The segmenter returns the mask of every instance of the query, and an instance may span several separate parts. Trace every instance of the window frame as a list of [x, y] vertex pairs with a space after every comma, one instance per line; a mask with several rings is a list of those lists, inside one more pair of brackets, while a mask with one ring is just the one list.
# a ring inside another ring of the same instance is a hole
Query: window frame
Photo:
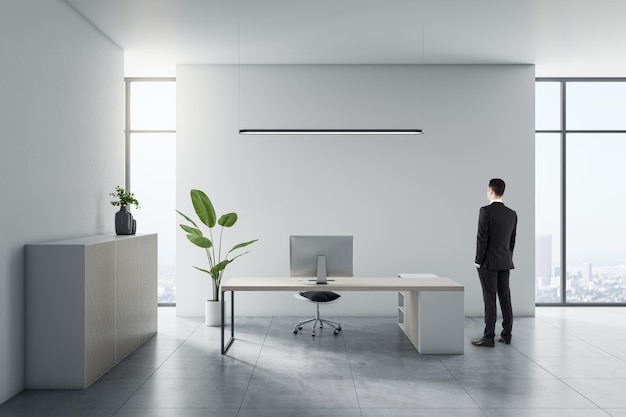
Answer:
[[574, 302], [567, 302], [567, 288], [566, 284], [567, 272], [567, 208], [566, 204], [567, 200], [566, 152], [567, 148], [567, 135], [581, 133], [606, 134], [626, 134], [626, 130], [602, 129], [587, 130], [571, 129], [567, 129], [567, 83], [574, 82], [621, 82], [626, 83], [626, 78], [616, 77], [599, 78], [591, 77], [535, 77], [535, 83], [542, 82], [560, 82], [560, 129], [555, 130], [543, 129], [535, 129], [535, 135], [539, 133], [551, 133], [560, 135], [560, 180], [561, 184], [560, 207], [561, 222], [560, 223], [561, 232], [560, 241], [560, 302], [546, 303], [535, 303], [536, 306], [554, 306], [561, 307], [565, 306], [578, 307], [595, 307], [599, 306], [608, 307], [615, 306], [626, 307], [626, 301], [618, 303], [614, 302], [592, 302], [588, 303]]
[[[125, 189], [129, 192], [131, 192], [131, 138], [133, 134], [142, 133], [165, 133], [176, 134], [176, 129], [172, 130], [135, 130], [131, 129], [131, 84], [138, 82], [172, 82], [176, 83], [176, 77], [124, 77], [125, 89], [125, 126], [124, 130], [125, 138], [125, 170], [124, 174], [125, 182]], [[158, 306], [163, 307], [175, 307], [177, 303], [170, 303], [158, 302]]]

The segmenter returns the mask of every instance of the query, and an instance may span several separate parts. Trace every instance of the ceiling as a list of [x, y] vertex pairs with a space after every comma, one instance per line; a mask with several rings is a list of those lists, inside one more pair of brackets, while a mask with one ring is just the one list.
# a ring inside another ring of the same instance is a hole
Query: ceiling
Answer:
[[536, 76], [626, 76], [626, 54], [621, 51], [626, 43], [626, 26], [621, 21], [626, 12], [626, 3], [622, 0], [451, 0], [131, 0], [63, 0], [129, 54], [170, 64], [239, 63], [388, 64], [421, 63], [466, 64], [536, 64]]

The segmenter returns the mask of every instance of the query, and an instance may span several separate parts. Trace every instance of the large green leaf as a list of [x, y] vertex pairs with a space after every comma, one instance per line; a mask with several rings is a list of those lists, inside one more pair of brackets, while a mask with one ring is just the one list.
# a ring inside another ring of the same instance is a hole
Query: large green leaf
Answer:
[[237, 219], [237, 214], [233, 212], [222, 215], [219, 219], [217, 223], [221, 226], [226, 227], [230, 227], [234, 225], [236, 223]]
[[232, 260], [225, 260], [221, 262], [220, 262], [214, 266], [211, 270], [212, 274], [212, 276], [214, 276], [213, 274], [217, 274], [221, 271], [225, 269], [228, 264], [232, 262]]
[[199, 218], [202, 222], [204, 224], [210, 228], [214, 227], [216, 223], [216, 214], [213, 206], [209, 198], [202, 190], [192, 189], [190, 193], [193, 205], [196, 213]]
[[203, 234], [198, 228], [194, 228], [186, 225], [180, 224], [180, 227], [186, 232], [190, 234], [198, 235], [199, 236], [203, 236]]
[[247, 242], [236, 244], [233, 248], [232, 247], [228, 253], [230, 253], [236, 250], [247, 246], [259, 240], [257, 239], [255, 239], [253, 240]]
[[205, 269], [200, 268], [196, 266], [194, 266], [194, 268], [205, 273], [209, 274], [209, 275], [211, 274], [210, 271], [209, 271]]
[[191, 218], [179, 211], [180, 210], [175, 209], [177, 213], [181, 215], [183, 217], [194, 226], [197, 228], [198, 228], [198, 226]]
[[234, 256], [231, 260], [230, 258], [230, 262], [232, 262], [236, 259], [250, 252], [251, 251], [246, 251], [246, 252], [239, 254], [236, 256]]
[[211, 248], [212, 246], [212, 242], [207, 238], [203, 236], [191, 233], [186, 235], [187, 239], [195, 245], [200, 247], [203, 248]]

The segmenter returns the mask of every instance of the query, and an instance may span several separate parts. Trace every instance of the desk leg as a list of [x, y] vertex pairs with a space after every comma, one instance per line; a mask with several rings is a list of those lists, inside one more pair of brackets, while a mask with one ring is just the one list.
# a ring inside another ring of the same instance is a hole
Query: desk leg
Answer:
[[231, 339], [234, 340], [234, 291], [231, 291]]
[[223, 290], [221, 293], [221, 353], [224, 354], [227, 352], [234, 340], [234, 291], [231, 291], [231, 334], [229, 340], [225, 342], [225, 293]]

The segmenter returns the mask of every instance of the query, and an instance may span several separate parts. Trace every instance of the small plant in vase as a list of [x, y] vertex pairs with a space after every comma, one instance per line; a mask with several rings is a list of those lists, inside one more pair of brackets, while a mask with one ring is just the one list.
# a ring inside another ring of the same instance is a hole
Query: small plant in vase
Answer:
[[134, 205], [136, 209], [140, 209], [139, 201], [135, 198], [133, 193], [127, 192], [119, 186], [116, 185], [115, 192], [108, 194], [116, 199], [111, 201], [111, 203], [114, 207], [120, 207], [120, 209], [115, 216], [115, 227], [117, 235], [134, 235], [136, 231], [136, 222], [128, 209], [128, 206]]

